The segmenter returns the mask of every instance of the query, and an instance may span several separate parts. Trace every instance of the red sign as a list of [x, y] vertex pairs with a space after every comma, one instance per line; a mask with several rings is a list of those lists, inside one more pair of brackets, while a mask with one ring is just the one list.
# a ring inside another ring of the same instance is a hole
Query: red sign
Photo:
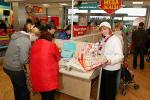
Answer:
[[87, 34], [88, 34], [88, 26], [74, 26], [73, 31], [74, 37], [81, 36]]
[[111, 15], [112, 14], [117, 10], [121, 8], [122, 6], [122, 0], [101, 0], [100, 3], [100, 8], [107, 12], [107, 13]]
[[59, 26], [59, 17], [55, 16], [51, 16], [50, 18], [52, 22], [53, 19], [54, 23], [55, 26]]

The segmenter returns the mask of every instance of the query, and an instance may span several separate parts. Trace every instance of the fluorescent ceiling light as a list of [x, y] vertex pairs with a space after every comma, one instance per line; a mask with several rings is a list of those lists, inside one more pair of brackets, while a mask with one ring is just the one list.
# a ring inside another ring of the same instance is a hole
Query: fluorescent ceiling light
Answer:
[[51, 6], [48, 4], [42, 4], [42, 6], [47, 7]]
[[143, 4], [143, 2], [131, 2], [134, 4]]
[[65, 6], [69, 5], [65, 3], [60, 3], [60, 5]]

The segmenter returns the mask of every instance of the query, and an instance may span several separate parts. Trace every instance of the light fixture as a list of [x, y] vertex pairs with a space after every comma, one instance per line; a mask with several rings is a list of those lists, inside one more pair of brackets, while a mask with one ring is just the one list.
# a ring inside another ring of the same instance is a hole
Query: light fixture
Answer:
[[43, 7], [49, 7], [51, 5], [47, 4], [42, 4]]
[[58, 3], [62, 6], [67, 6], [69, 4], [65, 3]]
[[132, 4], [143, 4], [143, 2], [132, 2]]

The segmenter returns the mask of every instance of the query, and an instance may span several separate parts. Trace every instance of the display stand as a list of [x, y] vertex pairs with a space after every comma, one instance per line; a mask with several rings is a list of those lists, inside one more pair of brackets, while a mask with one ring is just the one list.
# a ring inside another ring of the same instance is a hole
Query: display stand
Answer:
[[[91, 94], [92, 80], [98, 77], [98, 76], [101, 71], [101, 67], [99, 72], [98, 68], [92, 71], [88, 72], [80, 72], [73, 70], [69, 71], [64, 68], [63, 67], [62, 69], [60, 65], [60, 77], [59, 75], [60, 84], [60, 89], [58, 91], [71, 96], [84, 100], [91, 100]], [[69, 41], [72, 41], [76, 43], [76, 48], [77, 48], [75, 53], [75, 57], [77, 57], [79, 51], [84, 47], [87, 42], [92, 43], [98, 42], [100, 38], [100, 35], [98, 33], [94, 34], [90, 34], [83, 36], [74, 38], [73, 29], [73, 14], [74, 4], [74, 0], [72, 0], [72, 9], [71, 30], [71, 40]], [[64, 42], [68, 42], [67, 41], [61, 40], [55, 40], [55, 42], [60, 49], [64, 48], [62, 47]], [[99, 87], [100, 85], [101, 75], [100, 73], [99, 82]]]
[[[60, 71], [59, 69], [60, 75], [59, 79], [60, 81], [60, 89], [58, 91], [65, 94], [78, 98], [84, 100], [91, 100], [91, 96], [92, 80], [94, 80], [100, 73], [99, 81], [98, 85], [100, 85], [101, 76], [100, 71], [101, 73], [101, 68], [93, 70], [94, 71], [86, 72], [81, 72], [74, 70], [70, 70], [72, 71], [67, 70], [63, 67], [60, 66]], [[72, 41], [76, 43], [76, 47], [78, 48], [75, 53], [75, 57], [77, 57], [78, 52], [84, 47], [87, 42], [75, 41], [76, 40]], [[55, 39], [55, 42], [59, 48], [64, 48], [62, 47], [64, 42], [70, 42], [68, 39], [67, 41], [65, 40]], [[92, 39], [89, 40], [92, 40], [93, 38], [94, 35], [96, 37], [98, 36], [95, 34], [89, 34], [91, 35], [86, 35], [90, 38], [92, 38]], [[80, 37], [75, 39], [78, 40], [80, 38], [81, 41], [82, 39], [82, 37]], [[86, 38], [86, 36], [83, 36], [83, 38]], [[96, 92], [95, 94], [97, 94]]]
[[68, 95], [84, 100], [91, 100], [91, 94], [92, 80], [96, 78], [97, 77], [98, 77], [100, 71], [98, 69], [91, 72], [84, 73], [75, 71], [74, 70], [70, 71], [68, 71], [63, 68], [61, 69], [60, 70], [60, 87], [59, 92], [61, 92]]

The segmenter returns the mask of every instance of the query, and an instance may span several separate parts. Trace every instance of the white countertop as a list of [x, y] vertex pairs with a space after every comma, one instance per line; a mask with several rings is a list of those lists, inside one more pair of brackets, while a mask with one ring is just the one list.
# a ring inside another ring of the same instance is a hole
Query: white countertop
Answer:
[[71, 70], [69, 71], [64, 68], [61, 68], [61, 66], [59, 72], [63, 74], [65, 74], [71, 76], [80, 78], [88, 80], [92, 80], [93, 79], [99, 75], [100, 71], [99, 70], [101, 69], [96, 69], [92, 71], [86, 72], [80, 72], [75, 70]]

